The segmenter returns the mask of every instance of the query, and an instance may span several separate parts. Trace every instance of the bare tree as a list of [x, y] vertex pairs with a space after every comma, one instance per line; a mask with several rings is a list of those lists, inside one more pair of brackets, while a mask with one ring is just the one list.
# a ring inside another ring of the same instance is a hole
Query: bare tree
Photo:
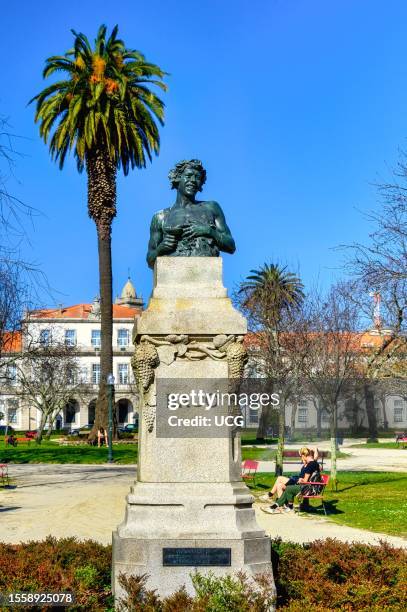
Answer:
[[40, 422], [36, 439], [37, 443], [41, 443], [45, 427], [48, 425], [48, 435], [52, 430], [54, 422], [59, 413], [63, 411], [66, 406], [81, 395], [83, 387], [80, 372], [79, 363], [74, 347], [68, 346], [61, 342], [55, 342], [46, 346], [31, 341], [22, 352], [21, 358], [17, 363], [17, 375], [16, 386], [19, 395], [26, 403], [30, 402], [41, 414]]
[[355, 332], [358, 328], [360, 320], [358, 306], [348, 298], [348, 291], [340, 284], [331, 288], [325, 296], [316, 291], [307, 297], [302, 309], [302, 317], [298, 319], [298, 327], [292, 336], [291, 359], [297, 361], [297, 367], [302, 377], [304, 386], [318, 403], [321, 408], [329, 413], [330, 421], [331, 453], [331, 478], [333, 487], [336, 487], [337, 477], [336, 459], [337, 455], [337, 430], [338, 408], [342, 399], [350, 395], [360, 378], [360, 356]]
[[18, 335], [21, 331], [20, 324], [24, 310], [33, 306], [38, 300], [38, 289], [50, 292], [45, 276], [36, 265], [24, 260], [20, 255], [19, 246], [22, 240], [28, 241], [28, 234], [25, 226], [26, 222], [31, 220], [38, 212], [11, 194], [8, 188], [8, 183], [14, 176], [16, 159], [20, 154], [15, 146], [17, 136], [12, 133], [7, 120], [4, 116], [0, 115], [0, 378], [8, 364], [1, 359], [4, 354], [7, 358], [7, 362], [17, 359], [18, 355], [13, 349]]
[[1, 360], [3, 353], [10, 353], [16, 338], [16, 333], [19, 327], [21, 316], [21, 297], [18, 274], [18, 269], [10, 263], [0, 261], [0, 377], [2, 374], [2, 369], [4, 369], [4, 362]]
[[380, 210], [366, 215], [374, 227], [369, 236], [369, 240], [365, 243], [356, 243], [346, 248], [351, 248], [352, 256], [349, 262], [352, 273], [372, 288], [378, 287], [382, 288], [400, 282], [407, 281], [407, 155], [403, 153], [393, 175], [391, 182], [377, 185], [381, 203]]
[[[377, 185], [380, 198], [380, 211], [367, 215], [373, 227], [366, 244], [358, 243], [346, 247], [349, 256], [347, 266], [354, 280], [349, 294], [370, 322], [373, 317], [376, 329], [381, 339], [370, 353], [366, 361], [366, 377], [373, 381], [386, 376], [385, 372], [391, 369], [399, 376], [407, 378], [406, 360], [401, 357], [407, 353], [407, 327], [406, 322], [407, 310], [407, 155], [403, 152], [390, 182]], [[375, 431], [370, 431], [370, 438], [376, 438]], [[375, 307], [372, 301], [371, 295], [376, 297]]]

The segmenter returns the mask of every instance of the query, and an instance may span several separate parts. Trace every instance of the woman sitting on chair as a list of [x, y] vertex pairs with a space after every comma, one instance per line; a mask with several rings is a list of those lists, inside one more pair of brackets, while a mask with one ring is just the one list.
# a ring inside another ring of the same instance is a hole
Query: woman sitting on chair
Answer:
[[[318, 455], [318, 448], [314, 448], [302, 447], [299, 452], [303, 465], [298, 475], [290, 477], [279, 476], [270, 492], [260, 497], [260, 501], [270, 501], [275, 494], [277, 500], [268, 508], [262, 508], [263, 512], [271, 513], [280, 512], [283, 508], [286, 510], [292, 510], [292, 502], [294, 498], [301, 490], [301, 485], [308, 482], [312, 474], [320, 471], [320, 467], [317, 461]], [[286, 488], [289, 487], [288, 494]], [[292, 497], [294, 490], [296, 491]], [[290, 499], [287, 499], [287, 494]]]

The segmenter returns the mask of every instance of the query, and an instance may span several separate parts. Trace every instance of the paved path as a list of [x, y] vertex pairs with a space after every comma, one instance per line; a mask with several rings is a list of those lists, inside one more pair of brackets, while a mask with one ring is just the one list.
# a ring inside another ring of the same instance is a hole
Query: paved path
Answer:
[[[16, 543], [32, 540], [43, 540], [48, 534], [57, 537], [75, 536], [82, 539], [91, 538], [105, 544], [110, 543], [112, 530], [124, 519], [125, 497], [135, 477], [135, 466], [85, 465], [10, 465], [10, 474], [17, 485], [15, 489], [0, 490], [0, 541]], [[332, 537], [345, 541], [354, 541], [376, 543], [381, 538], [396, 546], [407, 547], [407, 540], [399, 538], [338, 525], [321, 518], [292, 515], [267, 515], [260, 511], [260, 506], [255, 504], [259, 522], [272, 537], [280, 536], [285, 540], [303, 542]]]
[[9, 465], [9, 473], [17, 485], [14, 489], [0, 490], [0, 541], [15, 543], [31, 540], [42, 540], [48, 535], [59, 537], [75, 536], [81, 539], [92, 538], [104, 544], [111, 543], [111, 532], [124, 519], [125, 498], [135, 477], [135, 466], [85, 465]]

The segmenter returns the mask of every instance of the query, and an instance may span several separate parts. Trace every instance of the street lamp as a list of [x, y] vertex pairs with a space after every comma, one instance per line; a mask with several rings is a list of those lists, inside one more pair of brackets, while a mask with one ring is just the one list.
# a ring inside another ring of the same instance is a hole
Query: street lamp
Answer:
[[107, 377], [108, 407], [108, 462], [111, 463], [113, 462], [113, 450], [112, 446], [113, 426], [113, 398], [115, 378], [111, 372]]

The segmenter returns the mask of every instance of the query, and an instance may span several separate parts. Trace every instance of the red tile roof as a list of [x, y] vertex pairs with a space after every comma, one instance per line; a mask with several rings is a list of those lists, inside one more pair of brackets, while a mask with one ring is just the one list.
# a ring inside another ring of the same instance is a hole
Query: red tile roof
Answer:
[[[389, 340], [392, 337], [387, 333], [382, 333], [380, 334], [375, 331], [366, 331], [362, 332], [348, 332], [344, 335], [344, 339], [348, 345], [352, 345], [355, 351], [369, 352], [374, 349], [379, 348], [383, 345], [385, 341]], [[262, 333], [249, 332], [245, 337], [244, 342], [245, 346], [249, 349], [261, 348], [262, 342]], [[287, 339], [290, 338], [286, 334]]]
[[22, 336], [21, 331], [17, 331], [13, 332], [4, 332], [2, 339], [1, 345], [1, 351], [3, 354], [8, 353], [13, 353], [20, 352], [22, 347]]
[[[71, 318], [84, 319], [88, 319], [91, 312], [92, 304], [79, 304], [77, 305], [53, 309], [43, 309], [31, 311], [29, 313], [29, 318], [44, 319], [66, 319]], [[141, 308], [136, 308], [114, 304], [113, 307], [113, 319], [120, 319], [127, 318], [132, 319], [137, 315], [141, 314]]]

